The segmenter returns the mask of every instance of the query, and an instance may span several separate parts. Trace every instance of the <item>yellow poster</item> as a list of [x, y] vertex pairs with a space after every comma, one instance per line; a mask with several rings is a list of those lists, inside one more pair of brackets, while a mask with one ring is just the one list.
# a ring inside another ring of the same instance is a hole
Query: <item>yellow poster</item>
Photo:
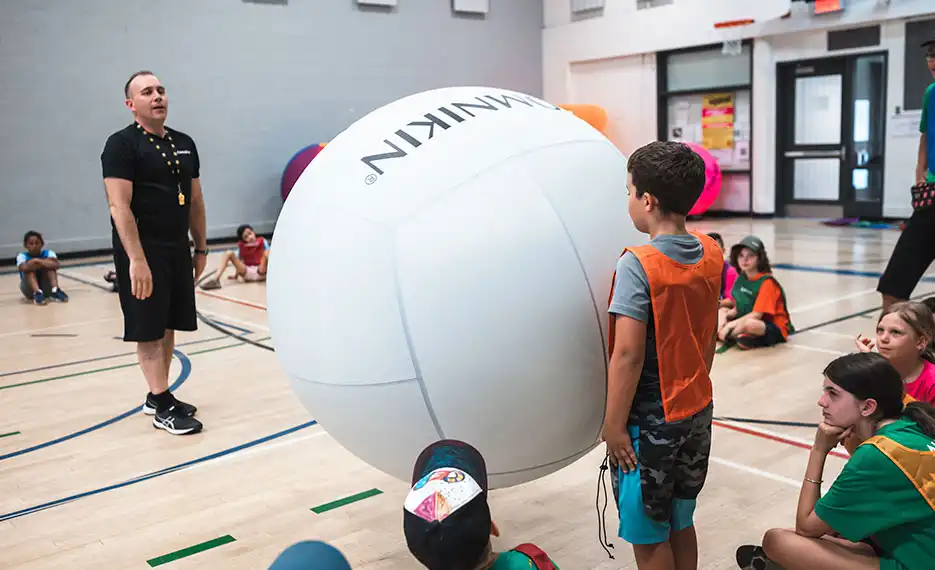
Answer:
[[734, 146], [734, 93], [722, 93], [720, 94], [711, 94], [703, 96], [702, 107], [702, 146], [709, 150], [730, 149]]

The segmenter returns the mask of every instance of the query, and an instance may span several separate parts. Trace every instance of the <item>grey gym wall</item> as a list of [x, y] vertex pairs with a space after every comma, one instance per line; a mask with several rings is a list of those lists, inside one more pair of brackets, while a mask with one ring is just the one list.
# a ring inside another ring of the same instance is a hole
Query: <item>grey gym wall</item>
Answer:
[[168, 124], [193, 136], [200, 150], [210, 238], [232, 236], [237, 224], [249, 222], [262, 231], [271, 230], [280, 208], [279, 179], [287, 160], [305, 145], [327, 141], [364, 114], [402, 96], [434, 87], [479, 83], [542, 95], [542, 0], [494, 0], [486, 17], [454, 15], [449, 0], [399, 0], [396, 9], [360, 8], [354, 0], [284, 0], [249, 3], [238, 0], [81, 0], [32, 0], [28, 2], [4, 2], [0, 12], [0, 182], [0, 260], [9, 261], [21, 247], [23, 233], [31, 228], [43, 232], [49, 245], [61, 253], [110, 247], [110, 225], [100, 169], [100, 154], [107, 135], [132, 122], [121, 92], [128, 75], [138, 69], [152, 69], [166, 85], [170, 100]]

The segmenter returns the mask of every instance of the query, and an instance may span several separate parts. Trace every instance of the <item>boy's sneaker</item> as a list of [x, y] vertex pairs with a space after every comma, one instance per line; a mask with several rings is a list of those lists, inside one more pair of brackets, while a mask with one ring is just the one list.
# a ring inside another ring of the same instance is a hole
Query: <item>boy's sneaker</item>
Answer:
[[153, 422], [154, 427], [165, 430], [172, 435], [184, 435], [197, 433], [201, 431], [203, 426], [200, 421], [191, 417], [185, 416], [179, 408], [174, 405], [166, 410], [154, 413]]
[[[193, 417], [197, 411], [196, 406], [175, 399], [174, 407], [183, 415], [186, 417]], [[148, 393], [142, 408], [143, 413], [147, 415], [156, 415], [157, 404], [153, 398], [151, 393]]]
[[60, 302], [68, 302], [69, 299], [66, 293], [60, 289], [56, 288], [55, 290], [51, 292], [50, 297]]
[[768, 559], [762, 546], [744, 545], [738, 548], [735, 555], [738, 566], [743, 570], [783, 570], [780, 566]]
[[33, 296], [34, 303], [37, 305], [43, 305], [47, 304], [47, 299], [43, 292], [37, 290]]

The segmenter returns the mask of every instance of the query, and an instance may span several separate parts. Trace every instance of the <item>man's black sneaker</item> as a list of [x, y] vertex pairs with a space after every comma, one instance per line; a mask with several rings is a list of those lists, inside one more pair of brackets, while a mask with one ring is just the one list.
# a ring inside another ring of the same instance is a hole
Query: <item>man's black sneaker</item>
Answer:
[[[193, 417], [197, 411], [196, 406], [183, 402], [175, 398], [175, 406], [185, 417]], [[150, 392], [147, 396], [142, 409], [143, 413], [147, 415], [154, 415], [156, 412], [157, 404]]]
[[196, 419], [183, 415], [177, 406], [173, 406], [168, 409], [161, 412], [155, 412], [153, 419], [153, 425], [157, 428], [165, 430], [173, 435], [185, 435], [201, 432], [203, 425]]

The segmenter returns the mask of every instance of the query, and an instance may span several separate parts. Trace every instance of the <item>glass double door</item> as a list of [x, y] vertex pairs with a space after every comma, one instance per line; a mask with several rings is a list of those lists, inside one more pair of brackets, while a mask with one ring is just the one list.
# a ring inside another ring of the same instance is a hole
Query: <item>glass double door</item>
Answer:
[[843, 217], [882, 217], [883, 176], [886, 112], [886, 53], [856, 55], [783, 63], [778, 66], [777, 169], [777, 212], [788, 213], [795, 205], [838, 206]]

